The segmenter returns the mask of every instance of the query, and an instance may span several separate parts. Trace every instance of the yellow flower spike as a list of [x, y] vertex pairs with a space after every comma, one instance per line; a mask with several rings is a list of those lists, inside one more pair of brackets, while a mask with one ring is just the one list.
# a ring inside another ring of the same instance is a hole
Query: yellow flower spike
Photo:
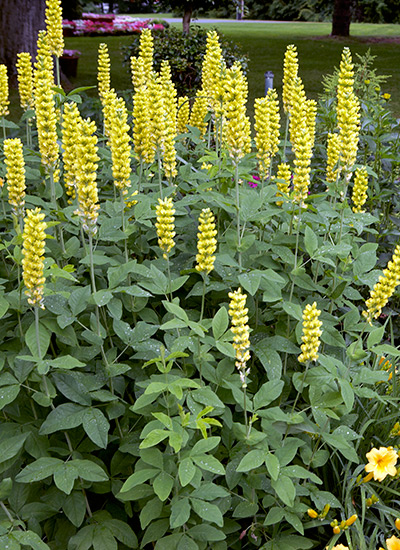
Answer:
[[169, 63], [166, 61], [162, 61], [160, 73], [158, 80], [163, 105], [164, 131], [163, 137], [159, 144], [163, 153], [163, 165], [166, 177], [169, 179], [177, 175], [176, 164], [176, 156], [175, 141], [177, 134], [177, 95], [175, 87], [171, 79], [171, 72]]
[[311, 162], [312, 152], [312, 141], [309, 135], [307, 127], [305, 123], [299, 128], [300, 132], [296, 140], [297, 141], [296, 146], [294, 163], [295, 167], [293, 177], [294, 199], [295, 201], [305, 207], [304, 202], [308, 195], [308, 191], [310, 183]]
[[164, 138], [167, 131], [166, 126], [167, 121], [165, 103], [163, 93], [163, 88], [160, 81], [160, 79], [153, 71], [148, 81], [149, 103], [151, 137], [155, 152], [157, 149], [161, 152], [163, 149]]
[[365, 203], [367, 199], [368, 179], [368, 175], [365, 167], [361, 168], [357, 168], [355, 172], [355, 176], [352, 195], [352, 202], [355, 204], [352, 208], [353, 212], [361, 213], [366, 212], [362, 208]]
[[394, 535], [391, 538], [387, 539], [386, 540], [386, 545], [388, 550], [400, 550], [400, 539]]
[[357, 514], [353, 514], [351, 517], [346, 520], [346, 526], [349, 527], [356, 521], [358, 517]]
[[396, 465], [398, 457], [397, 452], [391, 447], [380, 447], [379, 450], [374, 448], [369, 452], [365, 454], [369, 462], [365, 467], [365, 471], [373, 475], [374, 481], [383, 481], [387, 475], [394, 476], [397, 474]]
[[24, 293], [27, 295], [29, 304], [44, 309], [43, 300], [43, 295], [45, 279], [43, 275], [44, 267], [44, 261], [45, 241], [46, 237], [45, 230], [48, 226], [44, 221], [45, 214], [41, 212], [40, 207], [33, 210], [27, 210], [24, 220], [24, 228], [22, 236], [23, 240], [23, 246], [22, 253], [24, 257], [22, 260], [23, 274], [23, 280], [27, 289]]
[[339, 157], [340, 153], [340, 137], [338, 133], [328, 133], [327, 150], [327, 157], [326, 180], [329, 182], [334, 182], [337, 180], [339, 167], [338, 166]]
[[284, 60], [283, 86], [282, 93], [282, 97], [284, 109], [285, 113], [290, 113], [293, 101], [292, 94], [293, 81], [298, 75], [298, 63], [297, 50], [296, 46], [292, 45], [288, 45], [285, 53]]
[[77, 106], [76, 103], [65, 103], [63, 112], [62, 133], [63, 165], [63, 171], [64, 183], [67, 194], [69, 198], [68, 201], [70, 204], [76, 195], [76, 185], [78, 158], [78, 144], [77, 137], [79, 134], [79, 129], [82, 119]]
[[135, 92], [139, 88], [146, 83], [146, 76], [144, 70], [144, 59], [140, 56], [136, 57], [131, 55], [130, 60], [131, 74], [132, 82]]
[[317, 102], [312, 99], [306, 101], [306, 105], [305, 112], [306, 122], [311, 142], [311, 147], [314, 148], [315, 138], [316, 119], [317, 111]]
[[7, 178], [8, 196], [8, 201], [11, 206], [13, 214], [18, 218], [22, 219], [24, 215], [25, 195], [25, 191], [26, 187], [25, 182], [25, 164], [23, 154], [23, 146], [21, 141], [18, 137], [14, 139], [6, 139], [4, 142], [5, 163], [7, 167], [6, 178]]
[[343, 50], [339, 70], [338, 87], [337, 91], [338, 97], [345, 94], [349, 91], [353, 91], [354, 83], [354, 65], [352, 61], [351, 53], [349, 48], [345, 47]]
[[31, 53], [25, 52], [17, 53], [17, 61], [16, 65], [17, 71], [18, 86], [21, 108], [25, 111], [34, 108], [33, 81], [33, 70]]
[[293, 79], [291, 86], [291, 106], [289, 124], [289, 133], [293, 151], [296, 152], [298, 139], [302, 137], [305, 130], [309, 133], [309, 128], [307, 120], [307, 100], [304, 89], [304, 86], [300, 77], [297, 77]]
[[133, 117], [134, 121], [133, 126], [133, 139], [135, 156], [141, 161], [148, 163], [153, 163], [155, 156], [155, 148], [153, 142], [151, 127], [150, 97], [150, 93], [147, 86], [140, 86], [137, 90], [133, 98]]
[[104, 99], [104, 95], [110, 90], [110, 59], [108, 51], [108, 46], [104, 43], [100, 43], [98, 50], [98, 88], [99, 96], [103, 104]]
[[[290, 167], [287, 163], [282, 163], [278, 165], [278, 171], [276, 177], [273, 178], [276, 183], [277, 189], [277, 197], [280, 197], [284, 195], [288, 195], [291, 181], [291, 172]], [[279, 206], [283, 205], [283, 201], [278, 201], [275, 203]]]
[[235, 364], [238, 369], [243, 390], [247, 387], [246, 378], [251, 370], [245, 366], [250, 359], [250, 350], [249, 352], [250, 342], [249, 338], [250, 332], [248, 324], [248, 308], [245, 307], [246, 304], [247, 294], [242, 294], [241, 287], [235, 291], [228, 294], [230, 300], [228, 312], [232, 319], [231, 322], [231, 331], [233, 334], [233, 346], [236, 351], [236, 360]]
[[203, 60], [202, 67], [202, 87], [199, 93], [206, 98], [206, 104], [210, 110], [214, 113], [215, 119], [219, 119], [222, 115], [221, 104], [223, 93], [223, 77], [225, 73], [226, 67], [221, 48], [218, 35], [216, 31], [208, 31], [207, 35], [206, 50]]
[[176, 234], [175, 231], [175, 227], [174, 223], [175, 219], [174, 215], [175, 211], [173, 207], [173, 201], [171, 197], [168, 197], [163, 200], [159, 198], [156, 207], [156, 211], [157, 221], [155, 225], [157, 230], [158, 242], [159, 246], [163, 252], [164, 259], [168, 259], [168, 255], [169, 253], [175, 245], [174, 238]]
[[246, 103], [248, 92], [248, 87], [246, 78], [244, 77], [240, 63], [235, 62], [232, 67], [227, 70], [223, 84], [224, 91], [223, 108], [226, 144], [230, 155], [236, 165], [244, 155], [250, 152], [251, 148], [250, 127], [250, 121], [246, 113]]
[[255, 99], [255, 123], [254, 128], [256, 133], [255, 137], [255, 141], [257, 149], [257, 157], [259, 161], [260, 171], [264, 178], [269, 175], [271, 160], [278, 151], [279, 147], [279, 134], [280, 126], [279, 103], [277, 94], [274, 89], [269, 89], [265, 97]]
[[187, 96], [183, 96], [178, 98], [177, 121], [177, 131], [179, 135], [187, 131], [187, 126], [189, 122], [190, 110], [190, 106], [189, 101]]
[[207, 99], [202, 95], [202, 91], [198, 91], [195, 98], [191, 112], [190, 116], [189, 125], [199, 129], [200, 133], [200, 137], [204, 138], [203, 137], [206, 131], [207, 127], [207, 123], [205, 120], [208, 110], [207, 103]]
[[379, 317], [384, 306], [385, 306], [400, 282], [400, 245], [397, 245], [393, 255], [392, 260], [388, 262], [387, 268], [383, 270], [383, 275], [380, 276], [378, 281], [370, 292], [370, 297], [366, 302], [367, 311], [363, 311], [363, 315], [371, 325], [372, 323], [372, 318], [377, 318]]
[[308, 516], [313, 519], [315, 519], [319, 517], [318, 511], [317, 513], [314, 509], [308, 509], [307, 512]]
[[196, 256], [196, 270], [200, 272], [205, 272], [208, 274], [214, 269], [215, 253], [217, 245], [217, 241], [215, 237], [217, 234], [215, 223], [215, 217], [209, 208], [202, 210], [199, 218], [198, 235], [197, 233], [198, 241], [197, 245], [198, 253]]
[[97, 138], [95, 134], [96, 126], [94, 122], [89, 120], [82, 120], [79, 130], [77, 152], [76, 184], [78, 201], [78, 209], [75, 213], [81, 217], [84, 231], [93, 236], [97, 233], [97, 227], [98, 211], [100, 207], [98, 203], [98, 192], [96, 180], [97, 174], [97, 170], [99, 158], [97, 154], [98, 149], [97, 144]]
[[54, 66], [53, 58], [51, 54], [49, 39], [47, 33], [43, 30], [38, 31], [37, 50], [37, 54], [36, 58], [35, 69], [37, 69], [36, 63], [40, 57], [45, 67], [49, 72], [49, 77], [54, 85], [54, 76], [53, 72]]
[[114, 181], [114, 185], [121, 191], [123, 195], [126, 195], [131, 184], [130, 180], [131, 170], [131, 151], [128, 120], [128, 113], [123, 97], [116, 100], [111, 109], [109, 138], [112, 158], [112, 170]]
[[322, 333], [320, 329], [322, 322], [318, 320], [321, 311], [317, 309], [317, 305], [315, 301], [312, 305], [307, 304], [303, 312], [303, 330], [302, 339], [303, 343], [301, 346], [302, 353], [298, 358], [299, 363], [305, 363], [309, 361], [316, 361], [318, 358], [318, 349], [320, 345], [320, 337]]
[[395, 523], [395, 525], [396, 529], [400, 530], [400, 518], [396, 518]]
[[139, 55], [143, 61], [143, 68], [146, 81], [149, 77], [153, 69], [153, 54], [154, 48], [153, 44], [154, 40], [150, 28], [144, 28], [141, 33], [139, 47]]
[[59, 150], [57, 130], [57, 117], [53, 91], [54, 79], [52, 69], [52, 60], [49, 54], [46, 44], [46, 35], [39, 31], [39, 38], [38, 43], [41, 42], [42, 54], [38, 54], [35, 66], [34, 80], [35, 88], [35, 102], [36, 120], [38, 135], [39, 147], [42, 163], [47, 173], [55, 173], [59, 158]]
[[46, 8], [45, 15], [46, 29], [49, 41], [50, 49], [51, 53], [58, 57], [62, 56], [64, 48], [64, 44], [62, 22], [62, 13], [61, 0], [46, 0]]
[[[111, 129], [112, 114], [116, 103], [118, 98], [116, 93], [114, 89], [109, 90], [104, 92], [102, 102], [103, 117], [104, 133], [105, 136], [109, 137]], [[109, 145], [109, 141], [106, 143]]]
[[7, 68], [5, 64], [0, 64], [0, 117], [5, 117], [10, 114], [8, 109], [9, 103], [9, 90], [8, 79]]

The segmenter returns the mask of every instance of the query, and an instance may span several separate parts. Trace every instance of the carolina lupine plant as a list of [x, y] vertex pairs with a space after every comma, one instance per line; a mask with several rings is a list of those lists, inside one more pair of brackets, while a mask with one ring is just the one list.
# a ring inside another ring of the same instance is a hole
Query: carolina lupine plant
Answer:
[[[33, 68], [28, 54], [21, 52], [18, 59], [19, 94], [25, 116], [18, 125], [6, 124], [9, 109], [7, 73], [0, 70], [0, 112], [9, 135], [0, 141], [1, 210], [0, 314], [2, 318], [0, 356], [0, 475], [0, 548], [46, 550], [203, 550], [278, 549], [393, 550], [400, 544], [399, 492], [398, 329], [399, 246], [394, 230], [388, 238], [380, 229], [379, 203], [385, 168], [378, 147], [368, 152], [373, 114], [361, 110], [354, 88], [354, 64], [346, 47], [340, 64], [336, 99], [327, 107], [306, 97], [296, 47], [290, 44], [285, 55], [282, 99], [274, 89], [255, 101], [254, 127], [247, 115], [247, 82], [239, 62], [227, 68], [216, 31], [209, 32], [200, 89], [195, 96], [178, 97], [167, 61], [154, 71], [152, 31], [143, 30], [138, 57], [132, 58], [132, 102], [122, 99], [112, 86], [107, 43], [99, 46], [98, 83], [101, 112], [88, 119], [75, 91], [68, 94], [54, 87], [53, 56], [60, 54], [59, 3], [48, 1], [47, 30], [40, 33]], [[385, 145], [385, 162], [400, 154], [395, 140]], [[383, 113], [384, 100], [375, 95], [374, 112]], [[395, 218], [396, 204], [393, 191], [388, 202]]]

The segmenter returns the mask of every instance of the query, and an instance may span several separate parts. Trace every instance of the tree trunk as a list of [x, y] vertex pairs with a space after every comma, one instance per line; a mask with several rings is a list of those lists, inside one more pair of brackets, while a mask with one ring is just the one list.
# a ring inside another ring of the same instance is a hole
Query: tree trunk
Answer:
[[16, 75], [16, 70], [15, 65], [17, 58], [17, 53], [22, 52], [28, 52], [35, 56], [38, 30], [45, 29], [45, 2], [41, 0], [0, 0], [0, 62], [7, 65], [9, 76]]
[[349, 36], [350, 32], [351, 12], [351, 0], [335, 0], [334, 5], [333, 17], [332, 22], [332, 29], [331, 36], [340, 36], [345, 37]]
[[182, 21], [183, 27], [183, 33], [188, 34], [190, 30], [190, 24], [193, 11], [193, 2], [190, 1], [185, 3], [184, 9], [183, 22]]

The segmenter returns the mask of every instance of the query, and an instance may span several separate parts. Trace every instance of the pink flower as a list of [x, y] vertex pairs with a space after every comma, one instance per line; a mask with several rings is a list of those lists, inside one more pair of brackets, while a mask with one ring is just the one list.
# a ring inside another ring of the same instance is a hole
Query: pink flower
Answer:
[[[258, 184], [256, 182], [252, 181], [247, 181], [248, 185], [252, 188], [257, 188], [258, 186]], [[253, 178], [255, 180], [260, 181], [260, 177], [256, 175], [254, 175]]]

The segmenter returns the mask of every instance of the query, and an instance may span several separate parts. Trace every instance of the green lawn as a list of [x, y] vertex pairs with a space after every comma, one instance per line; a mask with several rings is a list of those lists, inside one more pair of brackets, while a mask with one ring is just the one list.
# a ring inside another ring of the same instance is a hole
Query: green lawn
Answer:
[[[334, 39], [329, 37], [330, 23], [241, 23], [228, 22], [217, 25], [219, 29], [229, 38], [242, 44], [244, 50], [248, 53], [250, 58], [249, 73], [249, 96], [250, 102], [264, 93], [264, 72], [271, 69], [275, 75], [274, 85], [281, 93], [282, 67], [283, 57], [287, 44], [294, 43], [298, 46], [300, 65], [300, 73], [303, 79], [308, 96], [315, 98], [322, 89], [321, 82], [322, 75], [332, 72], [334, 66], [339, 64], [341, 52], [344, 46], [350, 46], [353, 56], [357, 53], [364, 54], [369, 47], [373, 55], [376, 55], [376, 65], [379, 74], [392, 75], [383, 91], [388, 92], [392, 95], [391, 103], [395, 113], [400, 114], [400, 83], [399, 44], [376, 42], [376, 37], [400, 37], [400, 25], [353, 24], [351, 28], [352, 36], [348, 39]], [[119, 90], [130, 88], [130, 79], [125, 67], [123, 67], [120, 46], [129, 43], [131, 37], [77, 37], [66, 39], [66, 47], [80, 50], [82, 54], [79, 64], [78, 77], [71, 82], [76, 86], [96, 84], [97, 60], [96, 62], [98, 44], [104, 41], [108, 44], [112, 65], [112, 86]], [[213, 27], [211, 23], [205, 23], [205, 27]]]

